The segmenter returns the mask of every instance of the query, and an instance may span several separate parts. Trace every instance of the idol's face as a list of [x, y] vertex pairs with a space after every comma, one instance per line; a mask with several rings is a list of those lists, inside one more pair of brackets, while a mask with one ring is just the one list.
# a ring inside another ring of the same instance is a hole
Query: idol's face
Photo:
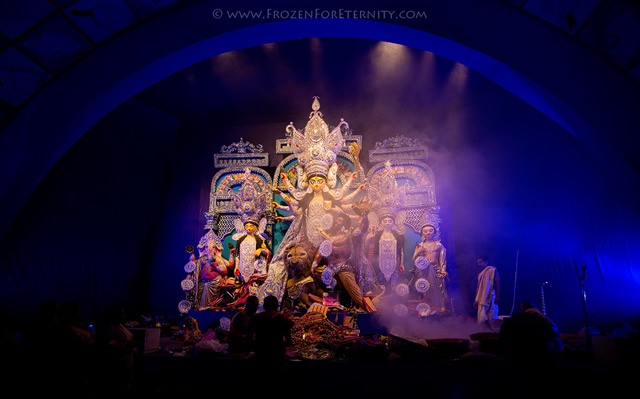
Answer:
[[245, 223], [244, 227], [246, 232], [250, 235], [254, 235], [257, 230], [257, 226], [253, 223]]
[[207, 249], [208, 249], [207, 253], [212, 256], [215, 256], [216, 254], [216, 248], [214, 243], [213, 242], [209, 242], [207, 245]]
[[294, 246], [296, 247], [291, 248], [287, 254], [287, 259], [291, 265], [297, 265], [302, 263], [306, 260], [307, 256], [307, 254], [306, 250], [302, 247]]
[[381, 225], [383, 229], [388, 231], [389, 230], [393, 227], [394, 223], [394, 222], [393, 218], [389, 217], [384, 217], [381, 221]]
[[431, 240], [434, 238], [435, 234], [435, 228], [432, 226], [424, 226], [421, 231], [423, 239], [430, 240]]
[[310, 186], [314, 192], [322, 192], [326, 184], [326, 181], [324, 177], [318, 176], [313, 176], [308, 181]]

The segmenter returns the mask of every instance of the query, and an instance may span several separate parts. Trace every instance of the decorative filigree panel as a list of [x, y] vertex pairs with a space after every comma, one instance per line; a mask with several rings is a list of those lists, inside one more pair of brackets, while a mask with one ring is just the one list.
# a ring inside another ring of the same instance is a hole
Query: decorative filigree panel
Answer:
[[269, 166], [269, 154], [264, 152], [262, 144], [253, 144], [240, 138], [240, 141], [227, 145], [222, 145], [220, 153], [214, 154], [214, 163], [216, 168], [237, 167], [251, 166], [264, 167]]
[[[423, 162], [415, 160], [395, 160], [385, 159], [385, 161], [390, 160], [394, 174], [399, 184], [409, 184], [409, 188], [407, 191], [407, 197], [405, 203], [405, 207], [433, 206], [437, 205], [433, 172], [430, 166]], [[369, 171], [366, 178], [371, 182], [375, 181], [376, 175], [384, 170], [385, 164], [380, 163], [373, 166]]]
[[234, 212], [230, 202], [232, 192], [235, 188], [240, 186], [243, 182], [242, 177], [247, 167], [251, 172], [251, 177], [255, 183], [259, 186], [261, 190], [270, 192], [269, 185], [273, 183], [271, 177], [265, 170], [252, 166], [245, 167], [231, 167], [220, 170], [214, 176], [212, 180], [210, 197], [209, 212]]
[[417, 139], [407, 137], [403, 135], [399, 135], [376, 143], [374, 149], [369, 151], [369, 162], [373, 163], [378, 162], [384, 162], [390, 159], [395, 160], [421, 159], [426, 160], [428, 157], [428, 148]]

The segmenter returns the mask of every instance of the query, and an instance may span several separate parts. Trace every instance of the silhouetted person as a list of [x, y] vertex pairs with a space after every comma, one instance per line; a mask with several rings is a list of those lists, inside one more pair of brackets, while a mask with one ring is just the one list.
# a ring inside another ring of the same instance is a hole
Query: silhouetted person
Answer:
[[264, 300], [264, 311], [253, 316], [250, 323], [250, 328], [253, 333], [255, 357], [260, 363], [264, 362], [276, 366], [286, 364], [286, 347], [291, 344], [291, 336], [290, 331], [294, 324], [292, 320], [284, 314], [278, 311], [279, 304], [277, 298], [273, 296], [267, 296]]
[[559, 334], [555, 324], [538, 310], [534, 305], [525, 300], [521, 305], [519, 313], [505, 320], [500, 329], [500, 338], [505, 357], [517, 363], [526, 364], [535, 364], [552, 362], [554, 359], [554, 355], [562, 350], [562, 344], [559, 338]]
[[[29, 384], [28, 374], [31, 370], [31, 364], [26, 361], [24, 340], [14, 320], [5, 310], [0, 308], [0, 343], [2, 350], [2, 362], [5, 366], [1, 377], [6, 378], [6, 382], [14, 386], [26, 386], [20, 384]], [[22, 394], [26, 393], [21, 390]]]
[[58, 358], [60, 362], [58, 371], [60, 372], [58, 384], [60, 388], [71, 396], [83, 395], [92, 389], [92, 381], [95, 363], [95, 337], [93, 331], [81, 320], [81, 306], [75, 302], [65, 302], [60, 309], [60, 323], [56, 337], [58, 346]]
[[[30, 366], [30, 372], [36, 375], [39, 375], [42, 386], [53, 387], [57, 382], [59, 378], [58, 374], [60, 366], [60, 349], [57, 341], [58, 335], [61, 331], [60, 322], [60, 304], [55, 301], [48, 301], [43, 303], [39, 306], [37, 315], [32, 324], [26, 332], [25, 339], [26, 353]], [[50, 393], [50, 391], [38, 386], [32, 388], [46, 393]]]
[[110, 396], [114, 394], [124, 394], [130, 392], [133, 384], [134, 360], [134, 356], [136, 352], [136, 343], [133, 335], [124, 325], [126, 318], [126, 313], [124, 307], [117, 305], [113, 305], [106, 310], [103, 316], [103, 323], [98, 330], [97, 340], [100, 357], [100, 380], [102, 384], [99, 391], [106, 396]]
[[254, 316], [258, 309], [259, 303], [257, 296], [251, 296], [247, 297], [245, 308], [236, 314], [231, 320], [230, 331], [227, 341], [229, 345], [229, 353], [236, 354], [248, 354], [252, 349], [252, 335], [250, 331], [250, 319]]

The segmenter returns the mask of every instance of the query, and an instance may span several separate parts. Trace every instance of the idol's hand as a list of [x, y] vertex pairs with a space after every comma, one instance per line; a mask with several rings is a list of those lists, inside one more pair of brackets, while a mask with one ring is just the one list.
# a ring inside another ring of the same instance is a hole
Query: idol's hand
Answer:
[[330, 236], [321, 228], [318, 227], [317, 229], [320, 235], [325, 238], [325, 239], [330, 240]]
[[275, 217], [276, 222], [278, 223], [283, 222], [284, 218], [285, 217], [280, 216], [276, 216], [278, 217]]
[[272, 201], [272, 207], [275, 209], [280, 209], [281, 206], [277, 203], [274, 201]]
[[268, 185], [273, 192], [277, 194], [281, 193], [281, 190], [278, 188], [274, 186], [270, 185]]

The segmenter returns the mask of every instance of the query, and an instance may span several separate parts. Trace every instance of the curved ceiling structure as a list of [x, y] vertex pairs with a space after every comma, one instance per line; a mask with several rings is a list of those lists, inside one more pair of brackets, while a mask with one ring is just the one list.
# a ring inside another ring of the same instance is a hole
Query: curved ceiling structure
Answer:
[[[625, 187], [638, 184], [637, 169], [628, 141], [636, 142], [630, 127], [638, 125], [637, 103], [639, 88], [633, 82], [572, 37], [520, 11], [509, 2], [490, 1], [485, 3], [447, 2], [427, 5], [414, 19], [394, 19], [393, 24], [383, 20], [388, 16], [377, 11], [382, 22], [357, 19], [290, 19], [262, 24], [262, 19], [232, 17], [233, 7], [213, 6], [213, 2], [193, 2], [126, 30], [106, 42], [47, 84], [22, 106], [0, 137], [3, 176], [0, 192], [4, 213], [0, 230], [3, 235], [38, 182], [74, 142], [101, 118], [121, 102], [174, 72], [209, 57], [229, 51], [267, 43], [313, 37], [350, 37], [389, 41], [432, 52], [473, 68], [529, 103], [580, 139]], [[79, 3], [63, 8], [68, 15], [78, 15]], [[459, 7], [474, 8], [463, 15], [458, 11]], [[126, 14], [130, 8], [122, 7], [113, 11]], [[220, 10], [222, 16], [216, 19], [212, 10]], [[635, 10], [622, 8], [626, 15]], [[331, 10], [331, 4], [325, 4], [325, 9]]]

